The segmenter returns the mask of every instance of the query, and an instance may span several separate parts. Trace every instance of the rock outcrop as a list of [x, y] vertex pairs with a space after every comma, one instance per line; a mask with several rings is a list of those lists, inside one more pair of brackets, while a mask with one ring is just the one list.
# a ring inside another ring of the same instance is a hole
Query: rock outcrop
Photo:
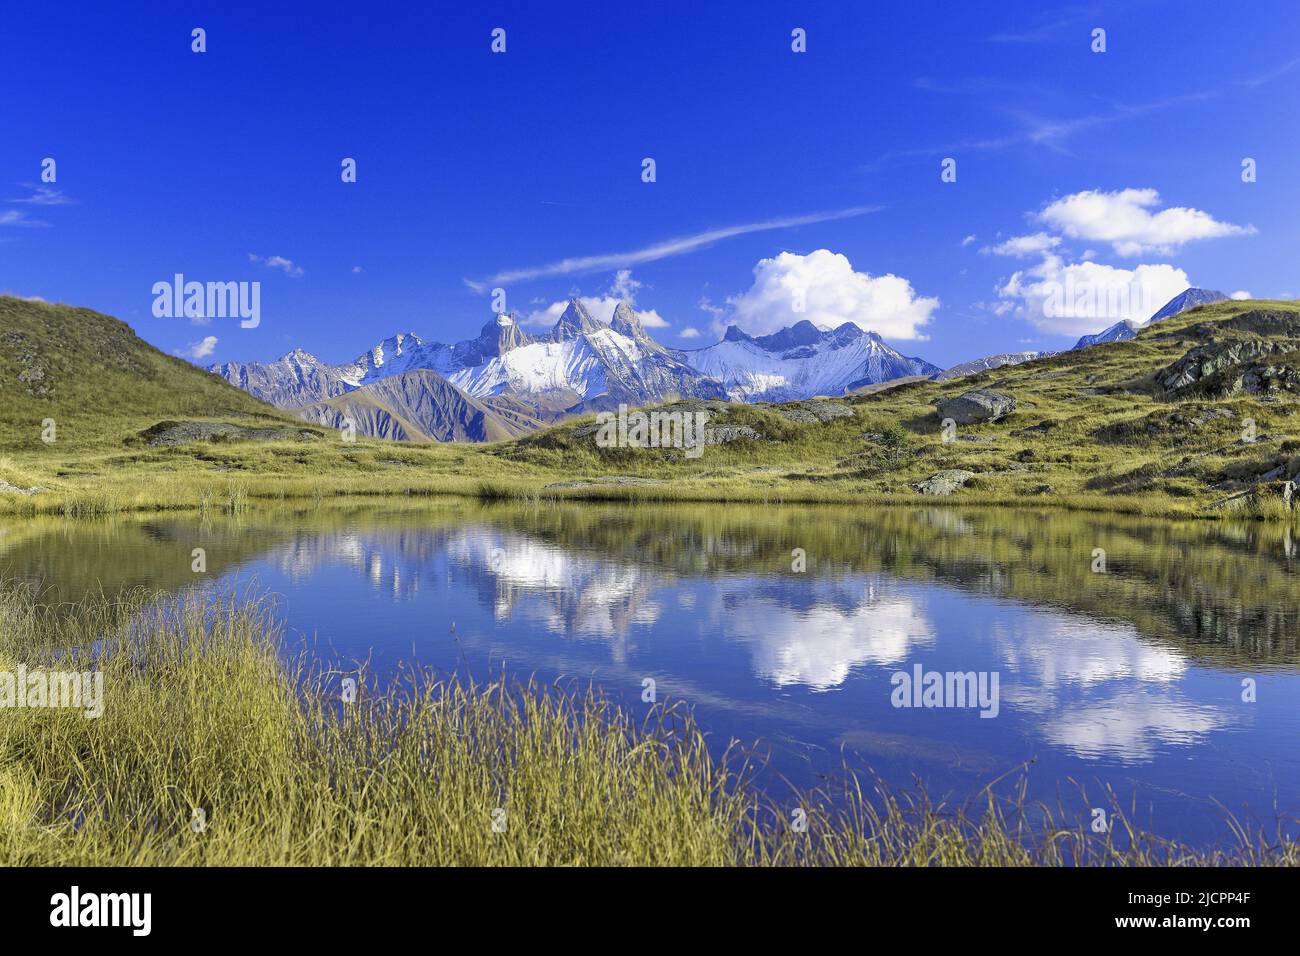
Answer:
[[1012, 413], [1016, 407], [1016, 398], [1006, 394], [986, 389], [973, 389], [954, 397], [940, 398], [936, 402], [940, 419], [950, 418], [960, 425], [974, 424], [997, 421]]
[[963, 486], [971, 479], [975, 477], [975, 473], [958, 469], [952, 469], [939, 472], [914, 486], [915, 490], [920, 494], [934, 496], [946, 496], [952, 494]]

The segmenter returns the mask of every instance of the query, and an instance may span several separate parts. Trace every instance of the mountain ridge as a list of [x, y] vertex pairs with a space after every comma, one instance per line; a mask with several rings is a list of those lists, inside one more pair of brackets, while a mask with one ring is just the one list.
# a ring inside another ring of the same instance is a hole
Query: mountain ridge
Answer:
[[1071, 350], [1086, 348], [1093, 345], [1117, 341], [1126, 341], [1135, 337], [1139, 331], [1153, 323], [1179, 314], [1190, 309], [1229, 300], [1228, 296], [1215, 290], [1209, 290], [1197, 287], [1190, 287], [1175, 296], [1143, 322], [1131, 319], [1123, 319], [1098, 333], [1081, 336]]
[[[496, 314], [475, 337], [449, 345], [425, 340], [412, 331], [389, 336], [351, 362], [333, 365], [298, 347], [273, 362], [217, 363], [208, 369], [263, 400], [323, 424], [338, 418], [344, 396], [415, 370], [433, 371], [459, 395], [454, 395], [426, 378], [412, 380], [434, 385], [437, 402], [371, 393], [357, 399], [358, 427], [392, 433], [440, 435], [449, 421], [461, 421], [463, 400], [498, 418], [488, 402], [501, 402], [505, 424], [481, 432], [509, 431], [528, 422], [540, 427], [568, 416], [626, 405], [640, 406], [678, 399], [765, 401], [811, 398], [823, 394], [842, 395], [862, 386], [905, 376], [938, 374], [940, 369], [922, 359], [905, 356], [888, 346], [879, 335], [848, 321], [829, 331], [804, 320], [768, 335], [751, 336], [733, 325], [716, 345], [694, 350], [672, 349], [654, 340], [630, 302], [618, 302], [607, 324], [596, 319], [580, 300], [571, 299], [549, 332], [530, 334], [514, 314]], [[404, 418], [398, 408], [422, 408], [434, 416], [428, 423]], [[370, 408], [376, 402], [390, 416], [382, 421]]]

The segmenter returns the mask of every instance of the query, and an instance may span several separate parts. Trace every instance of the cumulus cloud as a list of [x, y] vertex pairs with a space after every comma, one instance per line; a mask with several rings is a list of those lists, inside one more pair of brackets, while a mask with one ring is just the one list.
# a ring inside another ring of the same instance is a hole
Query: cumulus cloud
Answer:
[[1044, 232], [1039, 232], [1033, 234], [1012, 237], [997, 245], [983, 247], [980, 251], [985, 254], [992, 254], [1022, 258], [1044, 253], [1058, 246], [1062, 239]]
[[1191, 241], [1229, 236], [1255, 234], [1255, 228], [1218, 221], [1207, 212], [1187, 207], [1171, 207], [1155, 211], [1161, 201], [1156, 189], [1128, 188], [1116, 191], [1088, 190], [1072, 194], [1049, 204], [1037, 214], [1036, 219], [1069, 238], [1110, 243], [1117, 255], [1131, 257], [1150, 253], [1169, 254]]
[[270, 268], [278, 268], [284, 271], [290, 278], [298, 278], [304, 276], [304, 270], [291, 260], [278, 255], [264, 257], [249, 253], [250, 261], [262, 264]]
[[976, 234], [970, 234], [965, 236], [961, 242], [961, 245], [964, 247], [968, 246], [974, 243], [977, 239]]
[[1015, 272], [998, 291], [1002, 299], [1015, 304], [1014, 312], [1045, 332], [1072, 336], [1091, 333], [1120, 320], [1145, 321], [1164, 304], [1191, 285], [1186, 272], [1168, 264], [1146, 264], [1124, 269], [1094, 262], [1066, 263], [1059, 255], [1049, 254], [1036, 266]]
[[617, 271], [610, 287], [610, 294], [621, 299], [634, 300], [637, 289], [641, 288], [643, 283], [632, 278], [631, 269], [622, 269]]
[[805, 255], [783, 252], [775, 257], [762, 259], [754, 268], [754, 282], [748, 291], [727, 300], [732, 309], [732, 320], [750, 334], [766, 334], [805, 319], [820, 327], [835, 327], [847, 321], [891, 339], [925, 339], [922, 329], [939, 305], [938, 298], [919, 296], [907, 279], [891, 274], [875, 276], [855, 271], [847, 257], [822, 248]]
[[701, 334], [699, 330], [693, 327], [685, 327], [678, 333], [681, 338], [686, 339], [693, 339], [698, 338]]
[[1253, 298], [1252, 294], [1248, 291], [1244, 290], [1239, 290], [1234, 292], [1230, 295], [1230, 299], [1235, 300], [1247, 300]]
[[193, 359], [197, 360], [206, 358], [212, 355], [218, 342], [218, 337], [209, 335], [205, 337], [199, 342], [191, 343], [187, 346], [189, 356]]

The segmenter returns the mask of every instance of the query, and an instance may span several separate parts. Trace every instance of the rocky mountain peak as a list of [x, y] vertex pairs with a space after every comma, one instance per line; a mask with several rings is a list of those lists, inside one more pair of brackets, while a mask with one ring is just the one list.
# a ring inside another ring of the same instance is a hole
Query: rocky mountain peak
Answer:
[[562, 315], [552, 330], [551, 336], [554, 341], [562, 341], [598, 331], [602, 328], [601, 324], [593, 318], [583, 304], [576, 299], [571, 299]]

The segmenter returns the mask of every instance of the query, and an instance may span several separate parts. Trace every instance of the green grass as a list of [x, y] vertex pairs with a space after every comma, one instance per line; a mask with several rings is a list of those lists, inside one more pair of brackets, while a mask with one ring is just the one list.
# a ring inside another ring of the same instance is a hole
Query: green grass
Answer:
[[[666, 707], [644, 725], [589, 691], [494, 682], [481, 686], [414, 671], [382, 692], [364, 678], [355, 704], [339, 700], [339, 674], [322, 672], [283, 654], [269, 606], [233, 597], [202, 606], [194, 597], [165, 601], [141, 594], [69, 608], [41, 606], [24, 588], [0, 589], [0, 662], [63, 669], [88, 666], [92, 641], [103, 639], [97, 661], [105, 676], [105, 714], [89, 720], [76, 711], [0, 710], [0, 858], [10, 865], [1056, 865], [1068, 860], [1092, 864], [1295, 864], [1298, 849], [1242, 830], [1230, 849], [1197, 850], [1166, 843], [1121, 825], [1118, 838], [1048, 823], [1029, 828], [1039, 809], [992, 799], [959, 810], [867, 787], [848, 774], [834, 792], [792, 793], [778, 805], [758, 794], [742, 753], [716, 760], [686, 712]], [[790, 825], [795, 807], [807, 812], [806, 832]], [[495, 812], [504, 811], [504, 832], [493, 828]]]
[[[1217, 519], [1230, 513], [1210, 506], [1278, 465], [1300, 464], [1300, 402], [1291, 394], [1165, 400], [1152, 384], [1152, 375], [1210, 337], [1248, 338], [1253, 334], [1221, 325], [1250, 309], [1296, 310], [1296, 302], [1229, 302], [1199, 308], [1146, 329], [1134, 341], [1104, 345], [945, 383], [916, 382], [845, 400], [855, 415], [823, 424], [795, 425], [769, 407], [734, 405], [713, 422], [749, 425], [764, 437], [711, 447], [693, 460], [674, 450], [600, 448], [573, 433], [580, 420], [509, 442], [480, 445], [397, 444], [364, 439], [347, 444], [326, 429], [315, 440], [198, 442], [174, 447], [151, 447], [138, 436], [160, 420], [179, 418], [263, 425], [288, 423], [290, 418], [208, 374], [155, 351], [115, 320], [89, 312], [0, 298], [0, 323], [17, 344], [0, 348], [0, 479], [40, 494], [0, 493], [0, 513], [94, 515], [117, 511], [194, 508], [235, 488], [248, 501], [449, 494], [489, 498], [890, 505], [918, 503], [913, 484], [942, 469], [961, 468], [977, 475], [961, 492], [935, 503], [997, 506], [1048, 505], [1071, 510]], [[1020, 402], [1017, 412], [1002, 422], [959, 428], [957, 441], [944, 443], [933, 401], [977, 386], [1009, 392]], [[1295, 514], [1267, 497], [1231, 515], [1293, 522]], [[1193, 428], [1169, 423], [1169, 416], [1208, 409], [1232, 413]], [[40, 424], [48, 416], [60, 422], [57, 442], [41, 443]], [[598, 480], [608, 475], [650, 479], [654, 484], [618, 485]], [[36, 363], [44, 372], [40, 381], [19, 382], [20, 371]], [[1256, 422], [1257, 441], [1241, 440], [1246, 419]], [[1039, 434], [1012, 434], [1035, 424], [1051, 426]], [[551, 487], [585, 478], [584, 487]]]

